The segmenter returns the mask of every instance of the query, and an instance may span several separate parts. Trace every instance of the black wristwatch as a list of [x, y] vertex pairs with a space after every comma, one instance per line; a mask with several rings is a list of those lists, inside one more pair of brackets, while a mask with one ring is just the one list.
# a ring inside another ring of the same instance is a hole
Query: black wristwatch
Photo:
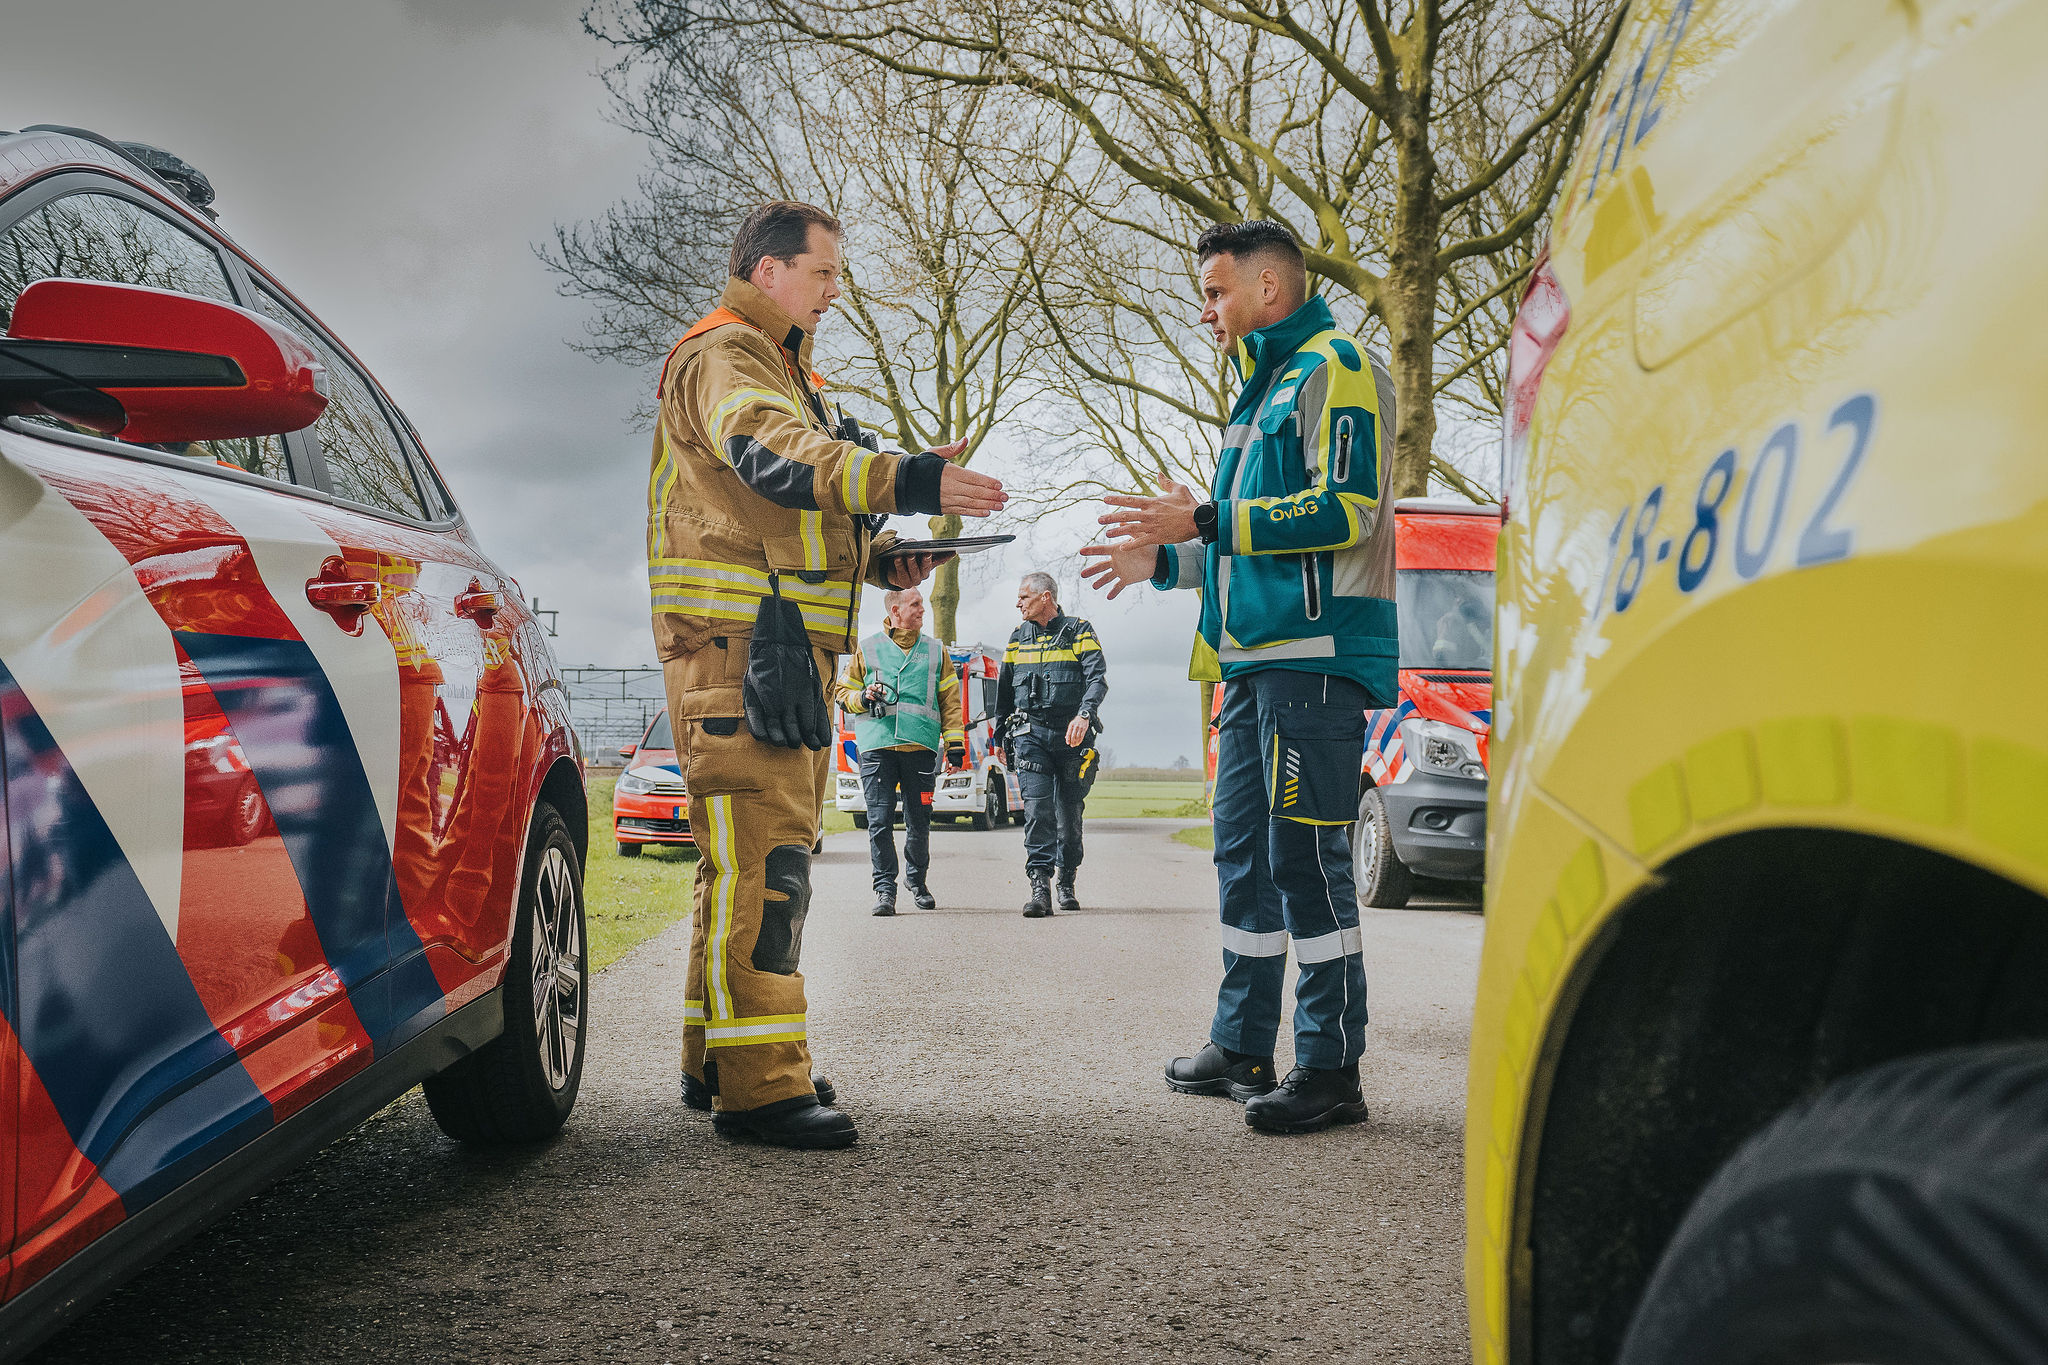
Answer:
[[1198, 504], [1193, 513], [1193, 519], [1199, 539], [1205, 544], [1215, 544], [1218, 539], [1218, 507], [1214, 500]]

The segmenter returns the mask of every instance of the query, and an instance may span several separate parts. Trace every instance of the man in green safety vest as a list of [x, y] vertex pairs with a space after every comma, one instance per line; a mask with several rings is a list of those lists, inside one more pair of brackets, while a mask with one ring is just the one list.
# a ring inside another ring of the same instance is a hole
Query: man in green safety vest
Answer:
[[838, 690], [840, 703], [853, 718], [867, 817], [877, 917], [894, 916], [899, 865], [892, 830], [892, 811], [900, 789], [905, 822], [904, 880], [918, 909], [935, 910], [937, 903], [928, 886], [930, 818], [941, 748], [952, 767], [965, 760], [965, 741], [959, 677], [943, 645], [921, 633], [925, 609], [920, 591], [911, 588], [884, 594], [886, 629], [863, 639]]

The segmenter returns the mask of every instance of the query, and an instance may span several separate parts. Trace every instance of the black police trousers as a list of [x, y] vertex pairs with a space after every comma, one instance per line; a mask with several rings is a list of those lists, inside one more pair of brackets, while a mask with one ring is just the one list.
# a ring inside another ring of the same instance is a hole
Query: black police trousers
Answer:
[[1023, 800], [1027, 874], [1060, 875], [1070, 881], [1083, 859], [1083, 804], [1099, 765], [1099, 757], [1091, 742], [1075, 748], [1066, 745], [1063, 731], [1035, 724], [1011, 737], [1009, 750]]

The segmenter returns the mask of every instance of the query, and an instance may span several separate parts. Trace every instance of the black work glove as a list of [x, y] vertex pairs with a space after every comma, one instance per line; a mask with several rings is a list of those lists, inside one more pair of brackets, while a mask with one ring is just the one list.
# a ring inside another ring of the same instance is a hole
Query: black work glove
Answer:
[[963, 766], [966, 757], [964, 748], [956, 747], [949, 747], [946, 752], [946, 763], [949, 768], [958, 768]]
[[749, 729], [755, 738], [782, 748], [822, 750], [831, 743], [830, 717], [823, 694], [822, 682], [798, 606], [781, 598], [772, 578], [770, 596], [762, 601], [748, 650], [748, 663], [742, 686], [744, 710]]

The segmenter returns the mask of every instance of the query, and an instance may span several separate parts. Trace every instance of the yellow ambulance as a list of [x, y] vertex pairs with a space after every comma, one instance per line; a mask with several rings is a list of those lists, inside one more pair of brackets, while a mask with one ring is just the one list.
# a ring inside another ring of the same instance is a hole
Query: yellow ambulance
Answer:
[[2048, 0], [1641, 0], [1631, 6], [1513, 335], [1504, 456], [1486, 940], [1471, 1049], [1467, 1150], [1469, 1308], [1478, 1365], [2048, 1362], [2048, 862]]

